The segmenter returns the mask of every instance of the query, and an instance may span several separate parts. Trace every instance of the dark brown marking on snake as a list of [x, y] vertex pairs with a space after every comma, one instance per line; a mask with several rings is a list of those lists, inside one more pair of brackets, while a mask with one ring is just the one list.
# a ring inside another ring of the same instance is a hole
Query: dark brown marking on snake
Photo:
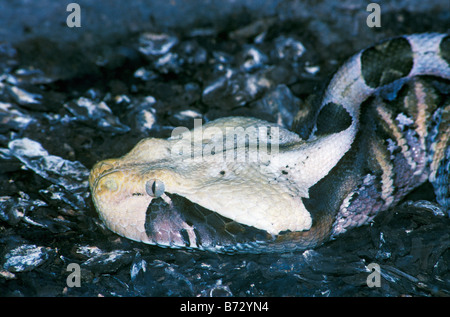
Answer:
[[440, 54], [442, 58], [446, 61], [449, 66], [450, 66], [450, 35], [444, 37], [441, 42], [440, 45]]
[[407, 76], [411, 71], [413, 64], [413, 55], [411, 45], [407, 39], [401, 37], [387, 41], [364, 50], [361, 56], [361, 69], [362, 75], [366, 83], [369, 87], [376, 88], [389, 84], [400, 78]]
[[352, 119], [350, 115], [346, 109], [341, 105], [334, 103], [330, 102], [323, 107], [320, 111], [317, 118], [317, 128], [316, 135], [323, 135], [341, 132], [349, 127], [352, 123]]

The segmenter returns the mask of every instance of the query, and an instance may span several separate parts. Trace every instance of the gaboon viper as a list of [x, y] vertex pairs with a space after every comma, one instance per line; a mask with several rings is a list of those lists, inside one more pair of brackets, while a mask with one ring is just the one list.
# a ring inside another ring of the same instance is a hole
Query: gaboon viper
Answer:
[[321, 98], [300, 110], [292, 132], [262, 120], [244, 117], [229, 117], [210, 122], [191, 131], [184, 130], [168, 139], [147, 138], [138, 143], [133, 150], [121, 158], [102, 161], [96, 164], [90, 173], [90, 185], [94, 202], [101, 218], [112, 231], [130, 239], [163, 246], [196, 248], [221, 252], [280, 252], [315, 247], [349, 229], [369, 222], [379, 212], [395, 205], [413, 189], [428, 180], [434, 187], [437, 201], [447, 212], [450, 207], [450, 101], [448, 88], [450, 77], [450, 34], [415, 34], [394, 38], [363, 50], [352, 57], [335, 73]]

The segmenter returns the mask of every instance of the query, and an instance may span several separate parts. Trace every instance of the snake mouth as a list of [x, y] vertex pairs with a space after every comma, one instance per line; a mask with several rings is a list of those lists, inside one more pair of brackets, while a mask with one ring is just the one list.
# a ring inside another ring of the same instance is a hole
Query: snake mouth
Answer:
[[232, 252], [240, 248], [253, 249], [257, 250], [258, 245], [273, 240], [273, 236], [265, 231], [241, 224], [197, 204], [182, 196], [166, 192], [160, 197], [153, 197], [146, 193], [142, 180], [132, 169], [125, 166], [118, 167], [111, 159], [96, 164], [90, 174], [90, 186], [94, 203], [100, 217], [107, 227], [117, 234], [132, 240], [165, 247], [180, 248], [192, 248], [228, 252]]
[[[142, 176], [132, 172], [128, 169], [119, 168], [108, 162], [100, 162], [91, 172], [91, 187], [94, 204], [101, 219], [109, 229], [119, 235], [132, 240], [158, 246], [176, 248], [192, 248], [217, 252], [232, 253], [241, 252], [260, 253], [269, 244], [273, 252], [287, 248], [292, 250], [315, 244], [317, 232], [311, 231], [312, 235], [307, 232], [300, 233], [287, 231], [274, 235], [265, 230], [246, 225], [221, 215], [192, 201], [185, 197], [174, 193], [165, 192], [159, 197], [152, 197], [146, 191]], [[294, 240], [301, 240], [307, 244], [295, 244]]]
[[204, 250], [211, 250], [217, 252], [233, 252], [244, 249], [251, 252], [251, 250], [258, 250], [260, 246], [274, 240], [274, 237], [265, 231], [238, 223], [217, 213], [192, 202], [184, 197], [174, 194], [167, 193], [162, 197], [153, 199], [147, 208], [145, 226], [146, 233], [152, 243], [156, 245], [180, 248], [192, 248]]
[[151, 195], [148, 184], [148, 174], [144, 173], [142, 168], [137, 168], [137, 164], [124, 164], [115, 160], [105, 160], [96, 164], [91, 171], [89, 180], [94, 204], [101, 219], [109, 229], [119, 235], [135, 241], [161, 246], [176, 248], [192, 248], [222, 252], [233, 252], [245, 250], [245, 252], [260, 252], [261, 246], [273, 243], [278, 236], [267, 230], [243, 223], [236, 219], [232, 219], [194, 201], [182, 194], [165, 191], [160, 195]]
[[271, 234], [264, 230], [242, 224], [201, 206], [179, 195], [166, 193], [163, 197], [153, 199], [147, 207], [145, 221], [145, 232], [149, 240], [147, 243], [165, 247], [178, 248], [192, 248], [223, 253], [237, 253], [242, 252], [253, 253], [280, 252], [302, 250], [320, 245], [328, 236], [333, 217], [324, 218], [322, 223], [316, 224], [310, 231], [294, 232], [288, 230], [277, 235]]

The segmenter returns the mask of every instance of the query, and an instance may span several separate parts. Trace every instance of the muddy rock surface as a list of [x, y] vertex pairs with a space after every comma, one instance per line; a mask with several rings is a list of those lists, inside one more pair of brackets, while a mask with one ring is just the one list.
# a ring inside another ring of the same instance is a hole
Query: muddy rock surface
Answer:
[[[106, 8], [94, 1], [78, 1], [82, 10], [82, 28], [68, 28], [66, 24], [66, 5], [50, 0], [47, 9], [37, 10], [30, 1], [1, 2], [0, 7], [0, 296], [398, 296], [450, 296], [450, 220], [438, 212], [430, 185], [426, 184], [414, 192], [399, 206], [381, 214], [369, 225], [352, 230], [314, 250], [286, 254], [228, 255], [198, 251], [165, 249], [133, 242], [115, 235], [101, 223], [92, 204], [87, 181], [89, 170], [98, 160], [124, 155], [142, 138], [147, 136], [166, 137], [178, 126], [193, 127], [193, 119], [200, 118], [205, 122], [224, 116], [237, 115], [254, 116], [290, 127], [293, 116], [310, 95], [319, 94], [332, 74], [348, 56], [382, 39], [406, 33], [425, 32], [450, 32], [450, 9], [448, 1], [399, 1], [382, 4], [382, 28], [367, 28], [366, 3], [351, 1], [321, 1], [317, 4], [308, 1], [210, 1], [203, 6], [197, 1], [136, 1], [128, 7], [115, 0]], [[380, 266], [381, 282], [379, 287], [368, 287], [367, 279], [372, 270], [371, 262]], [[81, 274], [80, 287], [73, 286], [68, 279], [72, 262], [79, 266]]]

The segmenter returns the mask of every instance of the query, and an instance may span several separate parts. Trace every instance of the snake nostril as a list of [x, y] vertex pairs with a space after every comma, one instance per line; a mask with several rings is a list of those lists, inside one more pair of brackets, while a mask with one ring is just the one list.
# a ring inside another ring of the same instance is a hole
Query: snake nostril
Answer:
[[103, 187], [106, 189], [110, 191], [117, 191], [118, 187], [118, 185], [116, 181], [112, 179], [108, 179], [104, 182]]
[[96, 185], [93, 190], [94, 190], [96, 195], [100, 195], [105, 194], [110, 192], [114, 192], [118, 191], [120, 186], [120, 182], [117, 178], [112, 175], [108, 175], [99, 179]]

